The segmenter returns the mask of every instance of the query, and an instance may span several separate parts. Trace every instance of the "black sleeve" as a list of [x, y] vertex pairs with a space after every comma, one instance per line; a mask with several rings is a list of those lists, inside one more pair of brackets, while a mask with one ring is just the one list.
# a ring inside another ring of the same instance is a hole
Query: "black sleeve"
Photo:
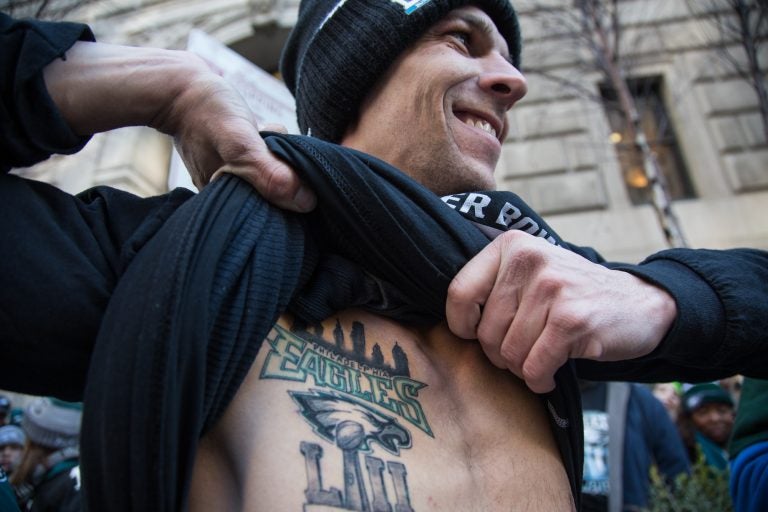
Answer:
[[42, 160], [55, 153], [70, 154], [79, 150], [90, 139], [73, 133], [48, 94], [43, 78], [42, 69], [57, 58], [66, 58], [65, 53], [77, 40], [95, 40], [91, 30], [83, 24], [45, 22], [33, 20], [15, 20], [0, 12], [0, 172], [5, 172], [12, 167], [29, 166]]
[[0, 174], [0, 350], [4, 364], [0, 377], [0, 388], [37, 395], [51, 395], [74, 401], [81, 399], [92, 348], [107, 302], [118, 279], [135, 254], [175, 209], [191, 195], [190, 191], [178, 190], [162, 196], [145, 199], [107, 187], [98, 187], [78, 196], [69, 195], [49, 185], [6, 174]]
[[638, 265], [605, 264], [611, 268], [626, 271], [666, 289], [676, 301], [678, 316], [660, 346], [649, 355], [632, 360], [610, 363], [579, 360], [576, 365], [580, 376], [591, 379], [619, 379], [649, 382], [675, 380], [710, 380], [739, 373], [758, 378], [768, 378], [768, 286], [768, 252], [752, 249], [709, 250], [704, 249], [671, 249], [654, 254]]

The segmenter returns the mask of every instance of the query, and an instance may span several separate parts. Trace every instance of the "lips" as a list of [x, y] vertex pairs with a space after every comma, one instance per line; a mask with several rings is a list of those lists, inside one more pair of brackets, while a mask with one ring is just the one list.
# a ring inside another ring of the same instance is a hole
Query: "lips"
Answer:
[[503, 123], [493, 115], [465, 110], [457, 110], [453, 113], [460, 121], [467, 125], [481, 130], [489, 134], [495, 138], [500, 142], [502, 142], [500, 135], [502, 132]]

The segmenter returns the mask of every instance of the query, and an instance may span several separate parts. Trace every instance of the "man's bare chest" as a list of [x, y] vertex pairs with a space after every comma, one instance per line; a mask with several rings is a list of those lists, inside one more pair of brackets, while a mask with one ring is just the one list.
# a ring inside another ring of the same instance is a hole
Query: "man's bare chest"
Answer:
[[[244, 510], [513, 510], [512, 500], [525, 510], [539, 510], [535, 504], [543, 499], [544, 487], [563, 504], [570, 499], [568, 485], [539, 400], [507, 372], [491, 367], [476, 344], [451, 337], [444, 330], [414, 331], [365, 313], [347, 312], [318, 325], [304, 325], [284, 316], [268, 335], [243, 386], [222, 420], [239, 442], [230, 446], [238, 463], [238, 480], [244, 480], [242, 503]], [[550, 499], [542, 510], [559, 510]]]

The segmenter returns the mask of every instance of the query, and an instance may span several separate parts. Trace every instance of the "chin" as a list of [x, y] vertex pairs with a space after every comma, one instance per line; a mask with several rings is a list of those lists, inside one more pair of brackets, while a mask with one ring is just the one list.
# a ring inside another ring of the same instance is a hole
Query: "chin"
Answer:
[[486, 166], [478, 168], [477, 166], [471, 166], [471, 172], [467, 174], [467, 178], [463, 192], [483, 190], [494, 190], [496, 187], [496, 183], [493, 171], [493, 168], [489, 168]]
[[439, 196], [484, 190], [494, 190], [496, 186], [494, 175], [495, 162], [491, 163], [475, 156], [462, 153], [454, 147], [449, 149], [441, 148], [439, 152], [435, 149], [431, 154], [438, 155], [437, 158], [424, 159], [417, 162], [411, 161], [410, 169], [407, 173]]
[[437, 195], [441, 196], [471, 192], [495, 190], [497, 186], [493, 180], [483, 179], [473, 179], [470, 177], [464, 177], [465, 179], [452, 180], [449, 182], [444, 182], [439, 184], [432, 189]]

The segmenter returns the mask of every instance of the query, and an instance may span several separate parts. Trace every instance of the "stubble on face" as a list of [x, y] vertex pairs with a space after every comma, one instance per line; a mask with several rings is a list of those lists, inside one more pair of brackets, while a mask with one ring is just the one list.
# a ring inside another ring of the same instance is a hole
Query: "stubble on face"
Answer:
[[492, 164], [487, 166], [473, 160], [458, 147], [449, 119], [453, 117], [448, 95], [436, 96], [429, 84], [429, 80], [420, 80], [413, 94], [413, 109], [411, 113], [412, 118], [404, 122], [423, 129], [417, 133], [406, 130], [403, 144], [396, 150], [388, 149], [392, 156], [390, 162], [436, 194], [441, 196], [469, 191], [488, 190], [495, 188], [493, 173], [496, 163], [494, 158]]
[[442, 195], [495, 188], [494, 170], [498, 161], [500, 146], [490, 148], [486, 141], [476, 139], [483, 136], [472, 132], [456, 115], [453, 110], [458, 105], [476, 107], [483, 111], [489, 110], [492, 101], [481, 92], [477, 84], [479, 69], [472, 56], [460, 54], [449, 42], [450, 29], [431, 30], [396, 60], [362, 104], [357, 122], [349, 129], [342, 141], [343, 145], [371, 154], [395, 166], [437, 194]]

